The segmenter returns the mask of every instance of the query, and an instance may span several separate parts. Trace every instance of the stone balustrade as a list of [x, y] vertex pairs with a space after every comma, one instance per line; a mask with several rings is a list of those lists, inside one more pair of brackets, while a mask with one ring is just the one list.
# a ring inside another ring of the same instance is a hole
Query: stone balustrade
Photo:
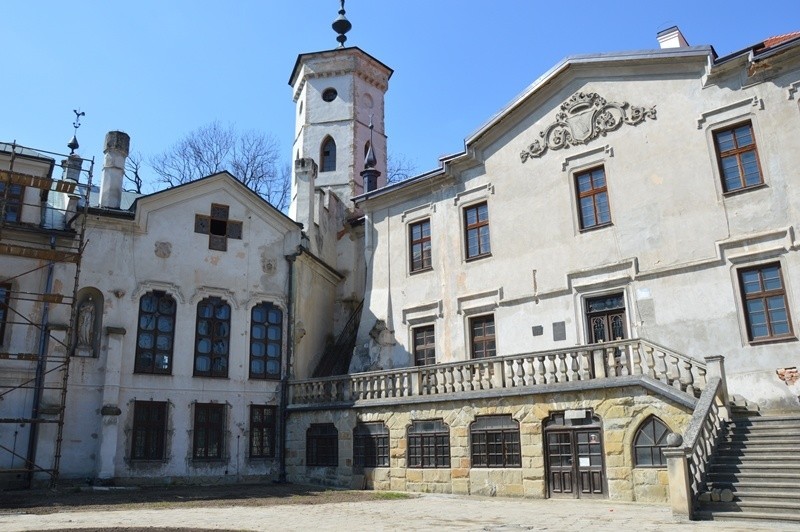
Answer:
[[294, 406], [436, 396], [486, 390], [496, 390], [631, 376], [646, 376], [698, 398], [706, 384], [706, 364], [642, 339], [631, 339], [543, 352], [504, 356], [425, 366], [404, 368], [290, 382], [290, 404]]

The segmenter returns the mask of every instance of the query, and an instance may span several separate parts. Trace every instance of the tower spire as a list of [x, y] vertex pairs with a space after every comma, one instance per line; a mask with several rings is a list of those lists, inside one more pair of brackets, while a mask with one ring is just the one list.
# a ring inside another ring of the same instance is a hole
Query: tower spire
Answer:
[[340, 9], [338, 12], [339, 15], [332, 24], [332, 28], [338, 35], [336, 39], [339, 43], [339, 48], [344, 48], [344, 44], [347, 39], [346, 34], [353, 26], [345, 16], [345, 10], [344, 8], [345, 0], [340, 0]]

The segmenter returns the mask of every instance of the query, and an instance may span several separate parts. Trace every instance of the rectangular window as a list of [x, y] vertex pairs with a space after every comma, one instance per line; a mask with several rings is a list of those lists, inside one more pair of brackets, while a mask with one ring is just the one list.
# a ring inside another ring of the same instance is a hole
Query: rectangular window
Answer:
[[488, 215], [488, 206], [486, 202], [464, 208], [465, 237], [466, 245], [466, 258], [471, 259], [491, 255], [489, 224]]
[[434, 325], [413, 328], [413, 342], [415, 365], [419, 366], [435, 364], [436, 360], [435, 349], [435, 342]]
[[496, 356], [496, 348], [495, 325], [493, 315], [470, 318], [471, 356], [474, 359]]
[[409, 230], [411, 261], [410, 266], [411, 272], [421, 271], [431, 269], [432, 265], [431, 256], [431, 248], [430, 219], [409, 225]]
[[0, 182], [0, 207], [4, 207], [5, 222], [20, 222], [25, 188], [23, 185]]
[[9, 314], [9, 309], [11, 286], [9, 283], [0, 284], [0, 344], [2, 344], [4, 340], [6, 326]]
[[165, 445], [167, 410], [167, 402], [143, 401], [135, 401], [134, 406], [133, 435], [132, 439], [131, 460], [165, 460]]
[[260, 405], [250, 405], [250, 423], [249, 456], [252, 458], [264, 458], [273, 457], [275, 453], [275, 440], [276, 422], [275, 407]]
[[772, 263], [738, 271], [745, 313], [749, 341], [756, 341], [791, 338], [793, 335], [785, 288], [782, 278], [780, 263]]
[[521, 467], [520, 436], [519, 423], [508, 416], [484, 416], [476, 419], [470, 427], [471, 445], [472, 467], [494, 467], [498, 468], [515, 467]]
[[450, 451], [449, 428], [441, 419], [431, 421], [414, 421], [407, 431], [408, 449], [408, 467], [415, 468], [450, 468]]
[[575, 175], [576, 186], [579, 208], [580, 226], [583, 230], [611, 224], [610, 209], [604, 167], [598, 167]]
[[193, 455], [194, 459], [202, 460], [221, 459], [223, 455], [224, 429], [224, 404], [210, 404], [196, 403], [194, 410], [194, 422]]
[[760, 185], [763, 183], [755, 140], [751, 123], [747, 122], [722, 130], [713, 133], [718, 163], [724, 192], [732, 192]]
[[306, 457], [308, 466], [338, 466], [338, 432], [335, 426], [331, 423], [324, 424], [312, 424], [307, 431], [306, 436]]
[[250, 359], [250, 370], [249, 374], [251, 379], [279, 379], [281, 371], [282, 329], [282, 310], [270, 303], [261, 303], [253, 307], [251, 314]]
[[228, 368], [231, 309], [227, 302], [218, 297], [208, 297], [199, 302], [197, 308], [196, 334], [194, 376], [220, 377], [224, 378], [228, 376]]
[[380, 422], [374, 423], [358, 423], [354, 431], [353, 453], [354, 455], [354, 465], [358, 467], [389, 467], [389, 432], [384, 423]]

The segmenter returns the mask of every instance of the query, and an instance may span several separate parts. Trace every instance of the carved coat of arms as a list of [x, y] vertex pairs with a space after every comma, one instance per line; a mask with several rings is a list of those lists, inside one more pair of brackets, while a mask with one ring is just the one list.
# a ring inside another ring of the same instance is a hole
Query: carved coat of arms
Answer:
[[571, 146], [585, 144], [598, 137], [620, 128], [622, 124], [637, 125], [647, 118], [656, 119], [655, 106], [649, 108], [633, 106], [626, 102], [621, 103], [609, 102], [595, 93], [577, 92], [560, 106], [560, 112], [556, 114], [555, 121], [538, 134], [540, 138], [531, 143], [520, 155], [523, 164], [530, 158], [541, 157], [548, 149], [557, 150]]

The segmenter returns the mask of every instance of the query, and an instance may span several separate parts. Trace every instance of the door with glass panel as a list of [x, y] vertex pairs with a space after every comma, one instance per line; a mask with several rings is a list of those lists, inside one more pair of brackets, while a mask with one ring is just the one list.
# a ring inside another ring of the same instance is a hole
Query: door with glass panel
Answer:
[[564, 419], [564, 413], [555, 414], [546, 422], [545, 435], [545, 453], [547, 473], [548, 495], [553, 498], [602, 498], [606, 496], [602, 444], [602, 432], [595, 418], [588, 414], [583, 418]]

